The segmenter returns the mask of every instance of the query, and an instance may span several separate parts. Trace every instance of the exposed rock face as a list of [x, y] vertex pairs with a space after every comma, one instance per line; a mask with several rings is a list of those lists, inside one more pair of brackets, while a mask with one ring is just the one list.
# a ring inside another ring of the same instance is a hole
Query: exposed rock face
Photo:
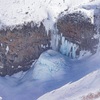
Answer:
[[95, 37], [93, 36], [97, 34], [96, 30], [95, 25], [93, 25], [90, 21], [90, 19], [85, 17], [85, 16], [80, 13], [71, 13], [73, 14], [68, 14], [63, 16], [58, 19], [57, 25], [59, 33], [63, 33], [62, 34], [67, 40], [76, 44], [80, 46], [79, 47], [76, 52], [77, 52], [77, 56], [79, 53], [79, 51], [83, 50], [87, 50], [93, 52], [91, 53], [95, 53], [96, 51], [97, 46], [98, 42], [98, 39], [94, 38]]
[[[64, 46], [62, 46], [63, 42], [60, 41], [66, 41], [62, 38], [61, 33], [66, 40], [78, 45], [78, 46], [77, 50], [74, 50], [74, 58], [75, 56], [75, 52], [78, 56], [81, 50], [87, 50], [93, 52], [91, 53], [95, 53], [96, 51], [98, 40], [97, 38], [94, 38], [94, 34], [95, 36], [97, 32], [95, 26], [91, 23], [89, 18], [87, 18], [83, 15], [80, 13], [74, 13], [72, 14], [68, 14], [63, 16], [59, 18], [56, 24], [58, 25], [56, 26], [55, 24], [55, 31], [49, 31], [49, 32], [48, 36], [47, 33], [43, 24], [41, 23], [39, 27], [31, 23], [24, 25], [20, 28], [20, 26], [18, 26], [14, 28], [11, 30], [9, 28], [5, 30], [4, 29], [0, 31], [0, 75], [4, 76], [7, 75], [11, 75], [17, 72], [22, 70], [24, 71], [29, 69], [32, 62], [40, 56], [40, 54], [46, 50], [51, 48], [52, 44], [55, 44], [52, 46], [57, 46], [58, 44], [58, 49], [56, 50], [60, 50], [61, 45], [63, 49]], [[71, 45], [69, 42], [67, 46], [69, 46], [71, 47], [69, 48], [71, 49], [67, 50], [68, 55], [67, 53], [68, 57], [70, 52], [71, 55], [72, 49], [75, 49], [75, 47], [71, 48], [73, 47], [70, 46], [75, 46], [76, 45]], [[51, 41], [51, 37], [53, 37], [54, 41]], [[65, 50], [65, 52], [67, 47], [66, 47]], [[60, 35], [60, 39], [59, 37]]]
[[16, 72], [23, 70], [25, 71], [26, 70], [30, 68], [29, 64], [30, 65], [31, 65], [33, 61], [31, 61], [37, 59], [42, 52], [50, 48], [50, 37], [49, 35], [47, 36], [45, 29], [42, 23], [41, 24], [38, 28], [37, 26], [31, 27], [31, 23], [30, 23], [26, 25], [25, 25], [20, 29], [14, 28], [11, 32], [9, 29], [5, 31], [6, 30], [1, 30], [0, 33], [0, 75], [11, 75]]

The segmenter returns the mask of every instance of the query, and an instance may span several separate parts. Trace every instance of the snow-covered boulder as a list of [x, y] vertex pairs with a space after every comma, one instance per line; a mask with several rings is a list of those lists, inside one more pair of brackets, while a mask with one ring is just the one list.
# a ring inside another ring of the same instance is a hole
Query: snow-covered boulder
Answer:
[[69, 69], [69, 67], [65, 58], [64, 57], [64, 56], [57, 52], [52, 50], [49, 50], [41, 54], [39, 58], [34, 66], [33, 74], [32, 74], [34, 78], [34, 79], [47, 80], [51, 79], [55, 79], [59, 78], [60, 79], [66, 72], [67, 74], [67, 72]]

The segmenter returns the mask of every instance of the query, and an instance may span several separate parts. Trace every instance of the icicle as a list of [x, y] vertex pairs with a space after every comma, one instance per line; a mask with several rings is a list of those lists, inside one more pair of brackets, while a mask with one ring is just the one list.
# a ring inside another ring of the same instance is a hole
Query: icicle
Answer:
[[76, 50], [78, 49], [78, 45], [74, 44], [73, 43], [72, 50], [72, 57], [75, 58], [76, 56]]
[[58, 34], [51, 34], [51, 46], [53, 50], [58, 50], [60, 37]]
[[9, 51], [9, 45], [8, 47], [7, 45], [5, 55], [6, 53], [6, 56]]
[[65, 37], [62, 37], [61, 40], [60, 52], [65, 55], [70, 57], [75, 58], [76, 56], [76, 51], [78, 47], [78, 45], [74, 44], [73, 43], [68, 41], [69, 40], [65, 40]]

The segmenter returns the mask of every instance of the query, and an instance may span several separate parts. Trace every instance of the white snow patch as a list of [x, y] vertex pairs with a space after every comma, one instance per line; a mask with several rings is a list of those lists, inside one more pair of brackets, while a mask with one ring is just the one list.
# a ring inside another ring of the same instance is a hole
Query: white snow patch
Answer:
[[[70, 6], [70, 7], [77, 6], [81, 4], [84, 4], [89, 2], [91, 0], [85, 0], [80, 2], [80, 0], [73, 0], [75, 1], [71, 0], [9, 0], [11, 1], [7, 0], [0, 0], [0, 19], [1, 23], [5, 23], [3, 24], [9, 26], [21, 24], [25, 22], [28, 22], [33, 21], [37, 23], [43, 20], [48, 18], [48, 16], [48, 12], [50, 16], [49, 18], [50, 18], [54, 19], [51, 21], [55, 21], [53, 20], [56, 19], [59, 14]], [[50, 22], [48, 22], [49, 24], [47, 27], [49, 27]], [[47, 22], [47, 20], [45, 21]]]
[[0, 96], [0, 100], [3, 100], [2, 96], [1, 98]]
[[18, 68], [22, 68], [23, 67], [19, 65]]
[[93, 54], [89, 51], [83, 50], [82, 51], [81, 49], [80, 54], [78, 59], [81, 59], [89, 56]]
[[5, 67], [1, 66], [0, 66], [1, 69]]
[[47, 50], [49, 51], [44, 52], [37, 61], [35, 65], [35, 67], [33, 71], [33, 75], [34, 79], [45, 80], [56, 79], [58, 76], [60, 80], [60, 76], [61, 78], [66, 72], [66, 71], [70, 70], [69, 69], [67, 65], [67, 63], [65, 59], [62, 55], [57, 52], [52, 50]]
[[1, 44], [1, 48], [3, 46], [2, 42]]
[[7, 45], [5, 55], [6, 53], [6, 56], [9, 51], [9, 46]]

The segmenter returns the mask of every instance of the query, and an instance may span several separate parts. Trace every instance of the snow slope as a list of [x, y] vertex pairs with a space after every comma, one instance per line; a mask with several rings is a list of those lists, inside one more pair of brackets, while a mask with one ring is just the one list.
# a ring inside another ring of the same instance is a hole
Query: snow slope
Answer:
[[[51, 92], [44, 95], [37, 100], [94, 100], [98, 98], [98, 100], [100, 100], [100, 69], [98, 70], [93, 72], [81, 79], [80, 80], [73, 83], [69, 83], [66, 85], [65, 85], [62, 87], [56, 90], [54, 90]], [[97, 97], [96, 94], [99, 94]], [[90, 96], [93, 95], [95, 96]]]
[[[0, 95], [3, 99], [4, 100], [35, 100], [41, 96], [42, 95], [55, 89], [59, 88], [64, 85], [70, 82], [75, 85], [68, 85], [68, 87], [72, 87], [74, 90], [74, 88], [77, 90], [80, 88], [76, 88], [80, 85], [83, 85], [83, 87], [86, 85], [87, 88], [85, 88], [81, 91], [83, 91], [82, 94], [86, 95], [88, 94], [84, 94], [84, 91], [88, 90], [88, 86], [90, 85], [89, 91], [94, 90], [98, 88], [99, 90], [99, 84], [95, 84], [99, 82], [100, 82], [99, 78], [100, 74], [100, 70], [97, 69], [100, 69], [100, 60], [99, 62], [100, 56], [100, 52], [99, 52], [93, 56], [78, 60], [72, 60], [65, 57], [59, 53], [52, 50], [50, 50], [45, 52], [40, 56], [40, 58], [34, 64], [33, 62], [32, 68], [28, 71], [24, 73], [22, 72], [16, 74], [12, 76], [0, 77], [0, 91]], [[95, 74], [91, 74], [87, 76], [86, 77], [86, 79], [84, 78], [82, 79], [81, 78], [86, 75], [96, 70], [99, 70], [93, 73]], [[75, 96], [74, 93], [74, 92], [76, 93], [76, 91], [75, 91], [71, 91], [72, 89], [69, 91], [74, 94], [71, 96], [71, 98]], [[75, 81], [79, 80], [79, 79], [84, 80], [82, 84], [80, 82], [75, 82]], [[91, 79], [89, 83], [86, 83], [85, 79], [89, 80], [87, 79]], [[95, 79], [93, 85], [91, 85], [91, 83], [93, 80], [94, 79]], [[77, 85], [77, 87], [75, 87], [73, 86]], [[96, 91], [92, 91], [93, 93]], [[49, 95], [52, 96], [48, 98], [50, 98], [53, 96]], [[43, 100], [45, 99], [40, 99]], [[97, 74], [97, 78], [96, 76]], [[77, 95], [79, 94], [75, 94]], [[81, 95], [80, 93], [79, 95]], [[85, 83], [84, 82], [85, 81]]]
[[[50, 50], [45, 52], [44, 52], [37, 61], [36, 63], [33, 63], [32, 68], [28, 71], [24, 73], [22, 72], [16, 74], [12, 76], [0, 77], [0, 91], [0, 95], [3, 99], [4, 100], [32, 100], [33, 97], [33, 100], [34, 100], [48, 91], [50, 91], [54, 88], [59, 88], [57, 87], [61, 86], [61, 80], [63, 79], [62, 75], [63, 76], [67, 70], [68, 65], [67, 64], [65, 60], [65, 57], [57, 52], [53, 51], [54, 50]], [[49, 84], [51, 87], [48, 88]], [[58, 82], [57, 84], [56, 86], [56, 82]]]

